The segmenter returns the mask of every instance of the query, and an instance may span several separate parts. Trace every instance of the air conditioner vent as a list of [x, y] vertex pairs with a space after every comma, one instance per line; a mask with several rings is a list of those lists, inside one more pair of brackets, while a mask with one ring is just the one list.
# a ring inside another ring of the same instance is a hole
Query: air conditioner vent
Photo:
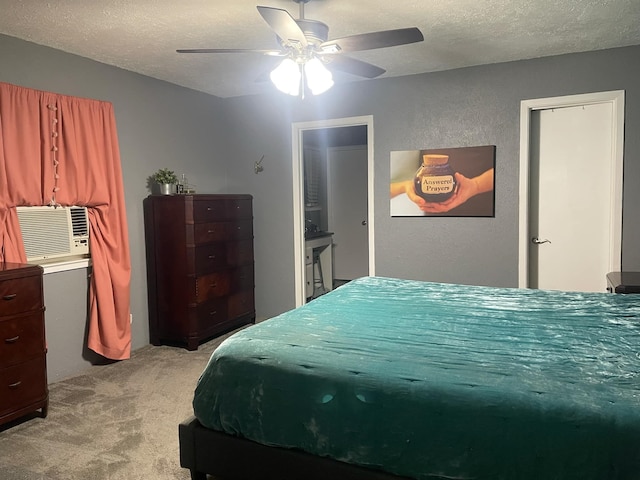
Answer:
[[35, 207], [17, 207], [18, 216], [28, 262], [63, 257], [89, 254], [89, 231], [87, 211], [85, 207], [60, 207], [39, 206]]
[[88, 236], [89, 234], [87, 213], [87, 209], [84, 207], [70, 207], [69, 209], [70, 211], [72, 226], [73, 237], [84, 236]]

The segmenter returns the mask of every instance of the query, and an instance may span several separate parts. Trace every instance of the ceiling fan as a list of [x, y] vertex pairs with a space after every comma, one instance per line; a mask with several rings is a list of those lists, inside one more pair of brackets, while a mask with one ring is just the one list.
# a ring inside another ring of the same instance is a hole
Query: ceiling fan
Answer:
[[293, 0], [300, 8], [299, 19], [295, 19], [284, 9], [261, 6], [257, 6], [257, 10], [276, 35], [280, 49], [219, 49], [215, 48], [185, 49], [178, 49], [177, 53], [252, 53], [285, 58], [270, 74], [270, 78], [279, 89], [293, 95], [303, 94], [305, 85], [315, 94], [322, 93], [333, 85], [331, 70], [340, 71], [366, 78], [376, 78], [387, 71], [377, 66], [345, 55], [347, 53], [408, 44], [423, 41], [424, 37], [419, 29], [415, 27], [381, 31], [354, 35], [328, 40], [329, 27], [324, 22], [304, 18], [304, 5], [311, 0]]

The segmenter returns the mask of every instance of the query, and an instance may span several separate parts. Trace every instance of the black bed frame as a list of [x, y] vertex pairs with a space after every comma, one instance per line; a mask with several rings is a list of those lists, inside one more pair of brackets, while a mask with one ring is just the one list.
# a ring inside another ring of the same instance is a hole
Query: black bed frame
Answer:
[[326, 480], [330, 479], [349, 480], [403, 480], [408, 478], [396, 476], [376, 470], [356, 466], [326, 458], [316, 456], [297, 450], [266, 446], [252, 441], [206, 428], [193, 416], [179, 424], [180, 462], [181, 466], [190, 469], [192, 480], [206, 480], [208, 474], [214, 475], [216, 480]]

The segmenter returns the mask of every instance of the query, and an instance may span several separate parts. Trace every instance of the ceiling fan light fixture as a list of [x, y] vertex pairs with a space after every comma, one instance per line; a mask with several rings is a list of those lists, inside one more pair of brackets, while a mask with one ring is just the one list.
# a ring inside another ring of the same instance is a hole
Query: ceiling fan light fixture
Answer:
[[334, 85], [332, 74], [317, 57], [314, 57], [305, 63], [304, 67], [306, 82], [313, 95], [318, 95], [323, 93], [329, 89]]
[[290, 58], [285, 58], [270, 74], [270, 78], [273, 84], [282, 92], [293, 96], [298, 96], [300, 92], [300, 86], [301, 74], [299, 66], [295, 61]]
[[304, 18], [304, 6], [309, 0], [292, 0], [300, 6], [299, 18], [295, 19], [284, 9], [257, 5], [258, 12], [275, 34], [280, 47], [278, 50], [213, 48], [183, 49], [177, 50], [178, 53], [251, 53], [271, 56], [286, 57], [270, 74], [271, 80], [278, 89], [287, 94], [304, 98], [307, 88], [315, 95], [319, 95], [333, 86], [332, 73], [325, 67], [323, 60], [329, 61], [333, 70], [367, 78], [375, 78], [385, 73], [384, 69], [372, 64], [341, 54], [346, 53], [404, 45], [424, 41], [424, 36], [417, 27], [412, 27], [350, 35], [345, 37], [328, 40], [329, 28], [325, 23]]

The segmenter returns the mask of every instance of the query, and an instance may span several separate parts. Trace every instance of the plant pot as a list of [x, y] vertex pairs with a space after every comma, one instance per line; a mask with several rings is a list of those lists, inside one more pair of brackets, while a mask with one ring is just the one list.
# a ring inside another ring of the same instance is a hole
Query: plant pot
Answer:
[[159, 188], [159, 193], [162, 195], [171, 195], [175, 193], [175, 184], [158, 184]]

